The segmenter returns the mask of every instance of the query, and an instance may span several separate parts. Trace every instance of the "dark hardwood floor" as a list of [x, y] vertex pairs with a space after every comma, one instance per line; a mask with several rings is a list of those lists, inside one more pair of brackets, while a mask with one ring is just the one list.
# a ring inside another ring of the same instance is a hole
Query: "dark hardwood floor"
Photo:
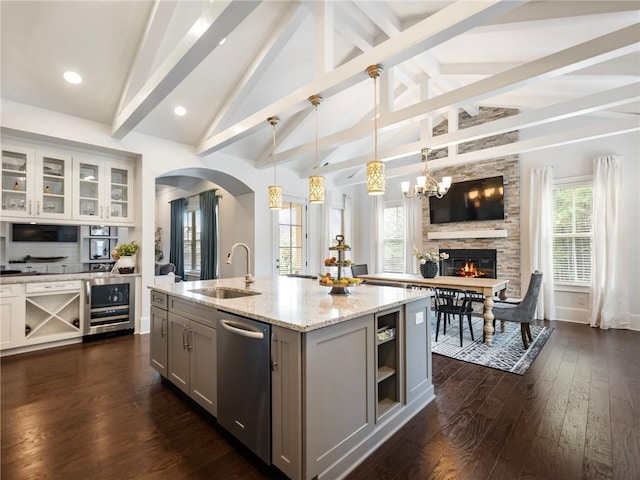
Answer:
[[[433, 368], [437, 398], [348, 476], [349, 480], [408, 479], [604, 479], [631, 480], [640, 478], [640, 332], [602, 331], [582, 325], [557, 323], [553, 334], [529, 370], [523, 377], [434, 355]], [[148, 363], [148, 335], [111, 338], [102, 341], [3, 358], [1, 365], [1, 479], [278, 479], [283, 477], [275, 470], [266, 466], [217, 426], [216, 422], [186, 401], [183, 395], [162, 381]]]

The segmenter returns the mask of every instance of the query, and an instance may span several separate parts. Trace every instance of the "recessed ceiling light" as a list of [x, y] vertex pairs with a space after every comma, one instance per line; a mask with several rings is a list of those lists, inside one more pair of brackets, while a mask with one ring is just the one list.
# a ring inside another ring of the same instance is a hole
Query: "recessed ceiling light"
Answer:
[[180, 116], [184, 116], [187, 112], [186, 108], [182, 107], [182, 106], [175, 107], [174, 114]]
[[74, 84], [79, 84], [82, 82], [82, 78], [78, 73], [71, 71], [65, 71], [63, 75], [64, 79], [69, 83]]
[[220, 39], [219, 46], [223, 45], [226, 41], [227, 39], [225, 36], [221, 41]]

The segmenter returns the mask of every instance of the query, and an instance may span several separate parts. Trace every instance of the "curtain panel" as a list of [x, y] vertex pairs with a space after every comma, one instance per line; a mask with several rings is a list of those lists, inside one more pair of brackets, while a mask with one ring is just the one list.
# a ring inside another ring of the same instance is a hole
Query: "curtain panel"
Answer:
[[538, 271], [543, 272], [542, 283], [537, 305], [536, 318], [540, 319], [555, 320], [556, 316], [554, 293], [553, 268], [553, 173], [551, 165], [532, 170], [530, 180], [530, 199], [529, 203], [531, 207], [530, 224], [531, 243], [530, 248], [530, 261], [531, 271]]
[[384, 247], [384, 212], [383, 207], [384, 205], [382, 196], [372, 196], [371, 199], [372, 204], [371, 209], [371, 226], [370, 249], [370, 253], [371, 263], [369, 271], [373, 273], [379, 273], [384, 271], [384, 263], [383, 259]]
[[171, 210], [171, 222], [170, 245], [170, 263], [175, 264], [175, 274], [183, 278], [184, 278], [184, 220], [185, 198], [180, 198], [170, 202]]
[[611, 155], [595, 158], [594, 173], [593, 198], [593, 261], [591, 288], [591, 326], [603, 329], [614, 328], [630, 328], [626, 268], [623, 252], [625, 253], [623, 215], [622, 173], [619, 159]]
[[217, 195], [217, 189], [212, 189], [199, 194], [199, 198], [201, 217], [200, 247], [201, 257], [201, 270], [200, 280], [206, 280], [219, 278], [218, 251], [219, 240], [218, 242], [219, 228], [218, 222], [219, 214], [219, 199]]
[[404, 258], [405, 268], [405, 273], [414, 274], [418, 274], [418, 259], [413, 255], [414, 249], [422, 252], [422, 201], [416, 197], [410, 198], [403, 197], [403, 205], [405, 220]]

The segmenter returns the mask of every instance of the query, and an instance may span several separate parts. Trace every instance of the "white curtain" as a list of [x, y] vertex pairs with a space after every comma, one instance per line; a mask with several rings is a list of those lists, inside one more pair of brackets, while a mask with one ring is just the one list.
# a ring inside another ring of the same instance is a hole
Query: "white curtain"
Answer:
[[330, 252], [328, 248], [332, 245], [331, 232], [331, 192], [327, 189], [325, 192], [325, 200], [322, 206], [322, 214], [320, 230], [320, 238], [318, 259], [319, 263], [317, 271], [324, 271], [324, 263], [322, 263], [322, 259], [328, 257]]
[[593, 263], [591, 289], [591, 326], [604, 329], [613, 328], [630, 328], [626, 280], [626, 269], [622, 252], [625, 252], [623, 229], [623, 213], [622, 176], [621, 167], [617, 158], [612, 156], [596, 157], [594, 169], [593, 206]]
[[405, 250], [404, 255], [405, 273], [413, 274], [417, 274], [418, 270], [418, 262], [416, 258], [413, 254], [414, 249], [422, 250], [422, 201], [416, 197], [408, 198], [404, 197], [403, 201], [403, 205], [405, 221], [405, 235], [404, 242]]
[[372, 196], [371, 213], [371, 226], [370, 253], [371, 263], [368, 267], [369, 273], [378, 273], [383, 272], [384, 267], [383, 258], [384, 231], [383, 202], [383, 198], [380, 196]]
[[544, 274], [537, 305], [536, 318], [540, 319], [555, 320], [556, 316], [554, 294], [553, 269], [553, 174], [551, 165], [532, 169], [530, 180], [530, 233], [531, 237], [530, 256], [531, 271], [539, 271]]
[[[353, 247], [354, 246], [353, 227], [353, 211], [352, 198], [347, 194], [343, 194], [343, 223], [344, 221], [343, 233], [345, 238], [345, 242]], [[352, 254], [354, 253], [350, 251], [347, 255], [348, 258], [353, 259]]]

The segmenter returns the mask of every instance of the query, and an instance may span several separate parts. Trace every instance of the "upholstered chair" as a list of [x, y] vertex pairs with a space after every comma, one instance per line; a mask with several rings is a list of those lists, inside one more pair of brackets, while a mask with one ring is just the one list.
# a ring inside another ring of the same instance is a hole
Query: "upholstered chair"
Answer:
[[510, 303], [503, 303], [499, 302], [495, 303], [492, 310], [495, 320], [516, 322], [521, 324], [521, 334], [524, 348], [527, 349], [532, 338], [530, 330], [530, 323], [534, 318], [535, 313], [543, 276], [542, 272], [537, 271], [532, 273], [527, 291], [523, 299], [518, 304]]

